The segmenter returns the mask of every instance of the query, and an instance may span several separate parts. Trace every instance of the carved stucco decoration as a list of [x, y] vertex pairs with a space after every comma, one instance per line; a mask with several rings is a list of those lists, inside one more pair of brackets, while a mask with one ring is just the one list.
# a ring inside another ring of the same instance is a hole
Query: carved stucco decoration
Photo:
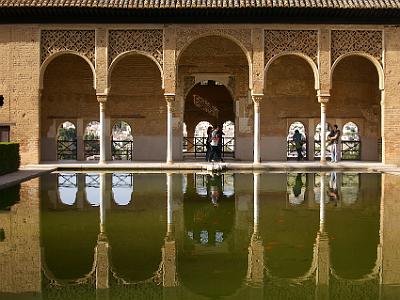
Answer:
[[283, 53], [288, 53], [299, 52], [310, 57], [317, 64], [318, 46], [318, 30], [265, 30], [264, 35], [264, 45], [265, 65], [274, 57]]
[[120, 54], [125, 52], [132, 51], [137, 51], [146, 53], [154, 58], [159, 63], [162, 68], [163, 64], [163, 30], [159, 29], [142, 29], [138, 30], [109, 30], [109, 64]]
[[178, 53], [180, 53], [184, 47], [188, 45], [192, 41], [200, 37], [205, 36], [229, 36], [240, 42], [243, 47], [245, 47], [248, 53], [251, 53], [252, 48], [251, 41], [251, 29], [201, 29], [203, 28], [195, 29], [186, 28], [184, 29], [177, 29], [177, 38], [176, 45]]
[[61, 51], [73, 51], [78, 53], [86, 57], [91, 61], [94, 66], [95, 62], [95, 30], [41, 30], [41, 64], [51, 55]]
[[332, 30], [331, 35], [331, 59], [332, 65], [341, 55], [353, 52], [363, 52], [368, 54], [372, 56], [382, 63], [382, 31], [374, 30]]

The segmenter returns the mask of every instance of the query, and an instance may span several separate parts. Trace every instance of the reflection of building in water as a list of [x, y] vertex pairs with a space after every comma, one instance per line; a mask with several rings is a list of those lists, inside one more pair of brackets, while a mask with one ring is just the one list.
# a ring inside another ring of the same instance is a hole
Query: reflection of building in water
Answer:
[[360, 175], [358, 174], [348, 173], [344, 173], [343, 175], [342, 173], [341, 192], [341, 200], [344, 206], [345, 205], [350, 205], [354, 204], [357, 200], [359, 196], [360, 186]]
[[[99, 200], [101, 191], [100, 184], [100, 174], [93, 174], [59, 173], [57, 176], [57, 194], [61, 203], [70, 206], [78, 202], [78, 206], [82, 207], [82, 203], [86, 201], [89, 206], [99, 206], [100, 204]], [[133, 193], [133, 174], [127, 173], [115, 173], [105, 175], [111, 178], [111, 183], [108, 179], [106, 184], [111, 185], [107, 190], [111, 190], [111, 194], [105, 197], [111, 197], [116, 206], [123, 206], [127, 205], [132, 201]]]
[[21, 200], [5, 210], [0, 210], [0, 228], [3, 236], [0, 240], [0, 298], [3, 298], [2, 293], [22, 293], [33, 292], [37, 293], [41, 291], [41, 256], [40, 239], [39, 208], [39, 179], [35, 179], [21, 184], [21, 188], [16, 189], [15, 192], [6, 194], [6, 190], [0, 190], [0, 203], [4, 203], [11, 198], [18, 197], [18, 191]]
[[302, 174], [300, 173], [296, 174], [290, 173], [287, 176], [287, 190], [289, 204], [296, 205], [302, 204], [305, 200], [306, 194], [306, 174]]
[[[38, 187], [23, 184], [20, 203], [13, 206], [10, 212], [0, 213], [0, 227], [4, 228], [5, 240], [0, 242], [0, 263], [3, 271], [0, 275], [0, 291], [13, 288], [17, 292], [42, 289], [42, 299], [68, 298], [72, 290], [93, 293], [95, 288], [108, 290], [109, 298], [132, 295], [143, 298], [196, 299], [201, 295], [209, 297], [227, 296], [231, 299], [263, 299], [265, 292], [273, 299], [283, 295], [289, 300], [316, 293], [316, 299], [347, 298], [362, 299], [366, 292], [375, 300], [379, 297], [378, 279], [381, 283], [382, 300], [399, 291], [385, 284], [399, 284], [398, 236], [398, 177], [383, 175], [381, 204], [379, 208], [380, 184], [379, 175], [369, 174], [359, 176], [360, 190], [357, 206], [333, 210], [327, 201], [330, 176], [318, 177], [321, 199], [316, 210], [303, 205], [287, 210], [287, 177], [283, 174], [235, 174], [234, 199], [221, 194], [218, 208], [211, 207], [209, 198], [197, 195], [193, 174], [188, 174], [187, 194], [182, 193], [182, 174], [134, 175], [135, 187], [135, 200], [121, 210], [110, 205], [113, 179], [111, 174], [100, 174], [99, 208], [87, 205], [86, 209], [77, 209], [78, 198], [73, 205], [53, 206], [48, 192], [42, 192], [41, 230], [42, 252], [39, 243], [39, 204], [31, 201], [39, 196]], [[41, 181], [43, 187], [50, 185], [56, 188], [61, 180], [53, 175]], [[79, 173], [76, 180], [85, 183], [85, 176]], [[4, 257], [14, 263], [4, 268]], [[20, 240], [10, 238], [16, 231]], [[207, 239], [201, 239], [202, 232], [207, 232]], [[253, 176], [254, 186], [249, 185]], [[41, 279], [41, 267], [45, 271]], [[193, 239], [188, 235], [193, 231]], [[30, 247], [24, 247], [25, 241]]]
[[113, 198], [114, 202], [118, 205], [127, 205], [131, 202], [134, 188], [133, 185], [133, 174], [119, 173], [116, 173], [112, 174], [112, 190]]

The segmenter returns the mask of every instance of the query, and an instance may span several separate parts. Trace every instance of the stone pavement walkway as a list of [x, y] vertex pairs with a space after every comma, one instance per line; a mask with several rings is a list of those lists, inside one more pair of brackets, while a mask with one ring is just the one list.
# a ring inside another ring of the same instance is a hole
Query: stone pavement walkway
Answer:
[[39, 165], [29, 165], [24, 168], [28, 169], [49, 168], [55, 168], [58, 170], [123, 170], [157, 170], [161, 171], [188, 170], [226, 170], [249, 171], [293, 171], [291, 170], [314, 171], [347, 170], [377, 172], [383, 172], [396, 169], [396, 165], [387, 165], [377, 162], [344, 161], [337, 163], [330, 163], [322, 164], [318, 161], [307, 161], [301, 162], [293, 161], [265, 162], [258, 164], [254, 164], [251, 162], [231, 161], [218, 163], [208, 163], [200, 160], [194, 161], [175, 162], [171, 164], [163, 162], [142, 162], [112, 161], [102, 164], [95, 162], [46, 162]]
[[5, 188], [30, 179], [34, 178], [43, 174], [51, 172], [57, 169], [55, 168], [46, 168], [36, 169], [26, 170], [22, 168], [18, 171], [3, 175], [0, 176], [0, 189]]

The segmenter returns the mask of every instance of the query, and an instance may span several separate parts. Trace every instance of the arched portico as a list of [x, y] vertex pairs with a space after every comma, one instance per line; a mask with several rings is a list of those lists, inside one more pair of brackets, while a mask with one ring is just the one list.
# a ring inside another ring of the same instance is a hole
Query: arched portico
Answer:
[[[228, 120], [234, 121], [236, 140], [235, 157], [243, 159], [252, 159], [252, 134], [250, 117], [253, 111], [247, 105], [249, 98], [249, 82], [250, 58], [246, 49], [233, 38], [212, 34], [197, 36], [189, 41], [178, 53], [177, 68], [176, 113], [190, 128], [189, 120], [197, 115], [187, 110], [189, 106], [189, 97], [193, 97], [193, 92], [204, 90], [203, 96], [199, 95], [203, 103], [207, 104], [197, 108], [204, 115], [202, 119], [208, 120], [212, 123], [222, 123]], [[210, 99], [215, 96], [222, 101], [220, 107]], [[175, 134], [182, 139], [182, 131], [180, 127]], [[224, 118], [223, 110], [228, 110], [230, 115]], [[243, 124], [241, 131], [238, 124]], [[219, 90], [225, 94], [220, 96]], [[210, 110], [206, 107], [215, 108]]]
[[43, 86], [40, 104], [41, 152], [41, 161], [57, 161], [57, 131], [59, 124], [65, 121], [73, 122], [76, 126], [77, 154], [75, 159], [82, 159], [83, 147], [83, 122], [84, 118], [91, 118], [96, 119], [98, 116], [98, 109], [94, 87], [93, 65], [86, 58], [71, 52], [61, 52], [49, 57], [45, 62], [41, 69], [42, 86]]
[[[261, 155], [261, 160], [280, 160], [282, 161], [287, 159], [288, 136], [289, 128], [293, 122], [300, 122], [304, 125], [305, 131], [309, 136], [313, 136], [314, 126], [314, 121], [320, 117], [320, 108], [318, 103], [316, 90], [319, 86], [318, 71], [315, 64], [308, 56], [296, 52], [294, 53], [284, 53], [275, 57], [268, 62], [265, 69], [265, 76], [264, 95], [260, 103]], [[314, 147], [309, 138], [307, 146], [308, 153], [313, 153]], [[308, 155], [307, 157], [313, 159], [313, 156]]]
[[[361, 152], [359, 158], [360, 160], [375, 161], [381, 160], [382, 155], [381, 140], [382, 136], [381, 115], [381, 100], [382, 94], [381, 90], [383, 82], [383, 72], [379, 63], [373, 58], [366, 54], [355, 53], [351, 53], [347, 55], [343, 55], [337, 59], [332, 67], [332, 74], [331, 78], [332, 86], [330, 99], [327, 105], [328, 118], [328, 122], [332, 124], [337, 124], [343, 134], [343, 126], [347, 123], [351, 122], [356, 124], [359, 131], [359, 139]], [[342, 145], [343, 152], [346, 150], [348, 145]]]
[[[120, 55], [111, 63], [109, 77], [109, 89], [107, 97], [106, 114], [106, 135], [108, 138], [111, 134], [111, 126], [114, 121], [123, 120], [132, 126], [135, 125], [135, 133], [133, 137], [133, 142], [135, 146], [134, 159], [139, 161], [164, 160], [166, 155], [166, 122], [159, 120], [166, 120], [167, 114], [165, 102], [164, 93], [162, 86], [162, 68], [153, 58], [143, 54], [135, 52], [129, 52]], [[108, 160], [112, 157], [109, 155]]]

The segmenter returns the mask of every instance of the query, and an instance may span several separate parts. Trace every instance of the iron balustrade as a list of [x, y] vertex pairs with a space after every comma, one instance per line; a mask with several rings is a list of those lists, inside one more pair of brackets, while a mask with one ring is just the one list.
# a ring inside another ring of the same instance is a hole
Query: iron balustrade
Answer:
[[100, 141], [98, 140], [84, 140], [84, 156], [85, 160], [98, 160], [100, 156]]
[[[360, 160], [361, 158], [361, 141], [341, 141], [341, 159], [344, 160]], [[317, 158], [321, 157], [321, 142], [317, 140], [313, 143], [315, 143], [314, 153], [314, 157]], [[326, 152], [326, 158], [330, 159], [331, 155], [331, 144], [327, 143]]]
[[[183, 137], [183, 152], [189, 154], [194, 154], [195, 158], [205, 156], [207, 151], [207, 147], [206, 143], [207, 141], [207, 137]], [[222, 139], [222, 157], [230, 156], [235, 157], [235, 137], [225, 137], [225, 135]]]
[[[292, 140], [288, 140], [287, 143], [287, 160], [296, 159], [297, 159], [297, 154], [296, 145], [294, 141]], [[302, 150], [303, 158], [306, 159], [307, 159], [307, 155], [308, 151], [307, 146], [307, 141], [304, 141], [303, 145], [302, 146]]]
[[[321, 141], [319, 140], [315, 140], [314, 143], [314, 158], [320, 158], [321, 156]], [[331, 148], [328, 142], [326, 144], [325, 157], [329, 158], [330, 156], [331, 158]]]
[[341, 159], [344, 160], [360, 160], [361, 158], [361, 142], [359, 141], [341, 141]]
[[77, 140], [57, 140], [57, 159], [60, 160], [76, 160], [77, 158]]
[[114, 140], [112, 142], [112, 156], [114, 160], [133, 160], [133, 141], [129, 140], [118, 141]]

